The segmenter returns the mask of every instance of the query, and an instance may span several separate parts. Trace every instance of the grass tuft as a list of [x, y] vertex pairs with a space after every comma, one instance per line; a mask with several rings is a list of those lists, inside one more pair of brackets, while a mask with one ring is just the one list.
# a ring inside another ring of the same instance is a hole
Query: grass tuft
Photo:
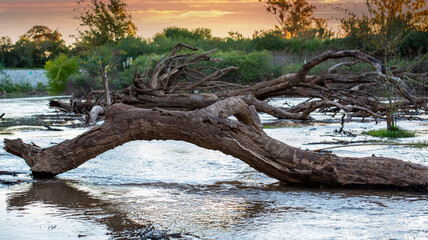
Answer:
[[400, 127], [394, 127], [389, 130], [387, 129], [380, 129], [376, 130], [364, 131], [363, 134], [368, 135], [375, 137], [390, 138], [408, 138], [415, 137], [415, 133], [411, 131], [399, 128]]

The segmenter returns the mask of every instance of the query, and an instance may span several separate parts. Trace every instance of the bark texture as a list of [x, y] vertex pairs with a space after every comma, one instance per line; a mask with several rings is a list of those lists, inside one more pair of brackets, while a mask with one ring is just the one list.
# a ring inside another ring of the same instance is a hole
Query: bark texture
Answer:
[[[240, 159], [255, 169], [283, 182], [320, 186], [373, 186], [409, 188], [420, 188], [427, 189], [428, 183], [428, 167], [391, 158], [378, 157], [352, 158], [307, 151], [292, 147], [268, 136], [261, 127], [260, 121], [254, 107], [247, 105], [242, 98], [235, 97], [220, 101], [208, 107], [192, 111], [175, 111], [158, 109], [141, 109], [123, 104], [114, 104], [107, 110], [105, 122], [101, 125], [97, 126], [75, 138], [44, 149], [32, 144], [23, 143], [21, 139], [12, 140], [5, 139], [5, 150], [24, 159], [35, 175], [53, 176], [73, 169], [94, 157], [106, 151], [130, 141], [139, 140], [176, 140], [185, 141], [207, 149], [217, 150]], [[237, 120], [231, 120], [228, 116], [235, 116]]]
[[[71, 112], [88, 114], [92, 106], [99, 105], [105, 109], [109, 107], [109, 96], [112, 103], [122, 103], [141, 108], [151, 108], [156, 107], [173, 110], [193, 110], [206, 107], [218, 101], [231, 97], [239, 96], [249, 104], [254, 105], [258, 112], [264, 112], [280, 119], [305, 120], [311, 120], [310, 113], [319, 110], [337, 112], [341, 111], [349, 117], [372, 117], [377, 120], [391, 117], [391, 112], [403, 116], [410, 116], [412, 112], [427, 111], [428, 75], [411, 73], [401, 70], [396, 70], [385, 67], [381, 62], [370, 56], [357, 50], [328, 51], [310, 60], [295, 74], [287, 74], [272, 80], [253, 84], [243, 85], [219, 81], [226, 74], [230, 71], [237, 71], [237, 67], [230, 66], [222, 69], [201, 65], [202, 62], [216, 62], [221, 60], [209, 56], [216, 49], [197, 55], [196, 48], [183, 44], [179, 44], [172, 49], [170, 54], [159, 61], [153, 68], [147, 67], [143, 73], [139, 72], [137, 66], [134, 76], [132, 85], [127, 88], [105, 94], [101, 91], [95, 91], [90, 93], [85, 100], [72, 99], [71, 104], [62, 102], [50, 102], [52, 106]], [[315, 76], [308, 75], [309, 71], [320, 64], [330, 59], [341, 59], [351, 58], [371, 65], [375, 71], [355, 74], [334, 73], [340, 67], [353, 65], [357, 62], [347, 62], [335, 65], [322, 74]], [[297, 107], [291, 108], [282, 108], [271, 106], [263, 101], [269, 98], [285, 95], [301, 96], [311, 98], [308, 102]], [[394, 104], [388, 104], [384, 102], [386, 96], [383, 92], [389, 92], [389, 97], [394, 99]]]

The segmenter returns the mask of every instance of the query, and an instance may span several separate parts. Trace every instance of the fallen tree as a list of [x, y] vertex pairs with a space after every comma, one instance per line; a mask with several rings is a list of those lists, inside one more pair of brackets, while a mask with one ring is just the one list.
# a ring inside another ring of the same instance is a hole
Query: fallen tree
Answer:
[[[217, 150], [240, 159], [255, 169], [281, 181], [285, 183], [301, 184], [319, 186], [360, 186], [369, 187], [373, 186], [428, 189], [428, 167], [395, 159], [375, 156], [362, 158], [342, 157], [331, 154], [323, 154], [292, 147], [268, 136], [263, 130], [254, 106], [247, 105], [241, 97], [232, 97], [218, 102], [205, 108], [191, 111], [181, 111], [165, 110], [157, 108], [151, 109], [141, 109], [123, 104], [114, 104], [107, 110], [105, 122], [74, 138], [44, 149], [33, 144], [23, 143], [21, 139], [12, 140], [5, 139], [5, 150], [10, 153], [23, 158], [31, 168], [34, 175], [39, 176], [50, 177], [74, 169], [88, 160], [104, 152], [130, 141], [139, 140], [176, 140], [185, 141], [207, 149]], [[236, 120], [230, 119], [229, 116], [235, 116]]]
[[[427, 88], [427, 74], [406, 75], [385, 67], [377, 60], [356, 50], [329, 51], [309, 61], [295, 74], [287, 74], [276, 79], [246, 86], [216, 81], [222, 76], [236, 67], [220, 69], [197, 65], [203, 61], [215, 62], [219, 60], [209, 57], [210, 51], [197, 55], [194, 48], [180, 43], [152, 69], [148, 67], [141, 75], [136, 68], [133, 84], [127, 88], [117, 91], [93, 91], [84, 99], [71, 99], [70, 103], [54, 101], [50, 105], [71, 112], [91, 115], [89, 121], [93, 123], [99, 114], [105, 114], [106, 120], [102, 125], [97, 126], [75, 138], [45, 149], [32, 144], [28, 144], [19, 139], [13, 140], [5, 139], [5, 151], [23, 158], [31, 168], [34, 176], [51, 177], [75, 168], [90, 159], [104, 152], [130, 141], [139, 140], [177, 140], [189, 142], [204, 148], [218, 150], [242, 160], [257, 170], [286, 183], [320, 186], [373, 186], [428, 189], [428, 167], [395, 159], [380, 157], [352, 158], [301, 150], [271, 138], [263, 131], [257, 112], [264, 112], [282, 119], [309, 120], [312, 112], [321, 109], [334, 112], [342, 111], [349, 116], [372, 117], [376, 119], [388, 119], [391, 113], [391, 104], [385, 103], [382, 97], [377, 97], [369, 90], [387, 86], [393, 87], [400, 98], [394, 105], [394, 111], [400, 112], [426, 110], [428, 98], [423, 94]], [[371, 64], [374, 68], [374, 72], [347, 75], [331, 73], [340, 65], [333, 66], [324, 74], [317, 76], [306, 75], [312, 68], [329, 59], [342, 58], [354, 58]], [[308, 97], [310, 100], [289, 108], [280, 108], [269, 105], [264, 99], [290, 94]], [[411, 76], [418, 79], [418, 88], [413, 88], [403, 80], [403, 76]], [[106, 93], [111, 97], [112, 105], [108, 104]], [[234, 115], [237, 120], [228, 119]]]
[[[328, 51], [314, 58], [302, 66], [297, 74], [287, 74], [272, 80], [248, 85], [242, 85], [219, 81], [221, 77], [237, 68], [232, 66], [221, 69], [200, 64], [204, 62], [216, 62], [221, 60], [210, 57], [213, 50], [197, 54], [198, 49], [184, 44], [179, 44], [172, 49], [170, 54], [162, 59], [151, 69], [149, 62], [143, 73], [139, 72], [137, 67], [134, 75], [133, 84], [124, 89], [110, 92], [112, 103], [122, 103], [141, 108], [150, 108], [157, 107], [165, 109], [182, 110], [193, 110], [206, 107], [216, 102], [230, 97], [239, 96], [249, 105], [254, 105], [258, 112], [264, 112], [280, 119], [311, 120], [310, 114], [320, 109], [336, 112], [342, 111], [350, 117], [372, 117], [376, 119], [385, 119], [393, 112], [404, 115], [412, 111], [427, 111], [428, 73], [418, 74], [399, 69], [395, 70], [383, 66], [381, 62], [368, 55], [356, 50]], [[88, 115], [88, 122], [94, 122], [99, 113], [103, 113], [108, 107], [105, 91], [93, 91], [84, 99], [71, 99], [70, 103], [55, 101], [51, 101], [51, 106], [56, 107], [65, 111]], [[318, 65], [330, 59], [340, 59], [351, 58], [370, 64], [375, 71], [364, 73], [353, 74], [333, 73], [339, 68], [350, 63], [335, 65], [319, 76], [308, 76], [309, 71]], [[298, 106], [289, 108], [278, 108], [265, 103], [266, 99], [285, 95], [301, 96], [310, 98], [310, 100]], [[381, 89], [395, 89], [393, 106], [384, 102], [385, 95], [373, 92]], [[96, 106], [97, 111], [93, 110]]]

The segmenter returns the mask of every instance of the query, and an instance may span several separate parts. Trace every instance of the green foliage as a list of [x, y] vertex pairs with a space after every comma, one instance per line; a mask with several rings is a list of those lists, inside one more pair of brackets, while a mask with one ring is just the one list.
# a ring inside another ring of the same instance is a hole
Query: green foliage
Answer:
[[85, 56], [81, 57], [81, 65], [83, 69], [87, 71], [91, 75], [102, 76], [105, 71], [109, 72], [114, 71], [118, 71], [114, 67], [120, 62], [123, 52], [115, 48], [115, 45], [109, 43], [102, 46], [97, 46], [87, 52]]
[[[344, 30], [345, 38], [351, 46], [359, 47], [366, 51], [375, 51], [377, 56], [388, 57], [395, 55], [400, 51], [402, 55], [407, 54], [415, 55], [422, 53], [415, 49], [426, 49], [426, 39], [420, 38], [420, 34], [411, 34], [414, 32], [426, 32], [428, 29], [427, 13], [425, 0], [366, 0], [368, 14], [364, 14], [360, 17], [353, 13], [349, 13], [348, 17], [341, 20], [341, 28]], [[403, 47], [405, 42], [407, 46]]]
[[82, 89], [85, 91], [90, 91], [95, 85], [93, 81], [91, 81], [91, 79], [89, 75], [86, 71], [80, 71], [71, 75], [70, 75], [69, 79], [78, 90]]
[[162, 55], [155, 55], [157, 54], [149, 56], [147, 55], [142, 55], [137, 57], [131, 64], [128, 68], [124, 69], [124, 71], [118, 72], [116, 77], [113, 79], [112, 83], [112, 87], [116, 89], [119, 89], [127, 87], [133, 83], [133, 79], [135, 71], [135, 66], [137, 66], [139, 72], [141, 73], [147, 70], [148, 65], [152, 69], [156, 66], [156, 62], [160, 61], [162, 57]]
[[53, 93], [60, 93], [64, 91], [69, 77], [71, 75], [78, 72], [79, 69], [79, 65], [76, 58], [68, 58], [66, 55], [62, 54], [53, 60], [49, 60], [45, 65], [46, 75], [48, 79], [49, 91]]
[[126, 12], [126, 3], [122, 0], [109, 0], [105, 1], [101, 0], [76, 0], [80, 7], [81, 8], [74, 9], [80, 11], [80, 16], [75, 18], [81, 21], [80, 25], [88, 28], [87, 29], [79, 32], [80, 43], [88, 48], [94, 46], [98, 46], [117, 41], [120, 39], [128, 37], [135, 37], [137, 28], [131, 19], [131, 15]]
[[47, 92], [48, 90], [48, 86], [44, 85], [44, 84], [40, 82], [38, 83], [37, 84], [35, 90], [35, 91], [40, 92]]
[[13, 48], [17, 55], [20, 55], [20, 53], [24, 53], [23, 55], [28, 57], [24, 58], [20, 58], [25, 61], [21, 65], [29, 67], [43, 67], [46, 61], [54, 58], [58, 56], [62, 53], [67, 53], [68, 50], [66, 46], [64, 40], [61, 39], [62, 35], [56, 30], [52, 31], [49, 27], [41, 25], [36, 25], [31, 28], [23, 35], [20, 38]]
[[312, 21], [311, 16], [313, 15], [315, 7], [314, 5], [310, 5], [306, 0], [266, 0], [267, 5], [266, 10], [271, 13], [275, 15], [279, 24], [280, 25], [276, 27], [281, 31], [283, 31], [286, 36], [292, 37], [296, 37], [299, 33], [309, 29]]
[[365, 132], [362, 133], [368, 135], [375, 137], [390, 138], [408, 138], [415, 137], [415, 133], [407, 130], [402, 129], [398, 127], [393, 127], [389, 129], [389, 130], [385, 128], [385, 129], [372, 130]]
[[348, 18], [341, 18], [341, 27], [344, 32], [345, 38], [350, 46], [354, 47], [363, 47], [363, 49], [369, 48], [368, 41], [367, 41], [371, 36], [371, 23], [369, 17], [365, 15], [359, 18], [356, 14], [350, 13]]
[[65, 46], [65, 42], [61, 38], [61, 34], [57, 31], [51, 31], [47, 26], [36, 25], [31, 28], [24, 34], [20, 38], [14, 45], [9, 37], [0, 37], [0, 60], [8, 68], [40, 68], [44, 66], [45, 62], [58, 56], [59, 54], [68, 52], [68, 48]]
[[292, 64], [287, 64], [283, 69], [284, 74], [295, 73], [297, 73], [303, 65], [305, 63], [290, 63]]
[[160, 33], [156, 35], [155, 34], [154, 40], [156, 40], [156, 38], [162, 38], [177, 39], [198, 40], [204, 40], [211, 39], [212, 37], [211, 30], [206, 28], [197, 28], [193, 30], [189, 30], [185, 28], [173, 27], [169, 27], [162, 30], [164, 31]]
[[275, 15], [279, 25], [275, 26], [276, 30], [281, 32], [284, 37], [289, 38], [298, 38], [302, 39], [317, 38], [323, 39], [333, 37], [333, 32], [327, 29], [327, 20], [325, 19], [313, 17], [314, 11], [316, 7], [305, 0], [266, 0], [266, 10]]
[[403, 56], [419, 56], [424, 54], [428, 52], [428, 30], [424, 31], [411, 31], [400, 46], [399, 51], [402, 57]]
[[273, 65], [272, 60], [272, 55], [267, 51], [261, 51], [245, 54], [239, 51], [233, 51], [231, 52], [220, 52], [212, 55], [213, 57], [222, 59], [223, 60], [215, 63], [214, 62], [214, 66], [218, 68], [223, 68], [231, 66], [239, 67], [239, 70], [232, 71], [224, 77], [224, 80], [232, 82], [252, 82], [261, 81], [273, 78], [278, 76], [282, 74], [282, 73], [279, 67]]
[[282, 37], [281, 32], [279, 31], [272, 30], [268, 31], [256, 31], [253, 35], [253, 41], [257, 50], [271, 50], [269, 51], [278, 50], [282, 50], [286, 47], [287, 43]]
[[27, 83], [13, 83], [10, 79], [6, 78], [1, 78], [1, 75], [0, 77], [0, 90], [4, 90], [8, 93], [26, 93], [34, 90], [30, 83], [26, 82]]
[[135, 59], [136, 58], [141, 55], [146, 54], [147, 54], [149, 45], [144, 39], [137, 37], [128, 37], [119, 40], [117, 45], [114, 47], [118, 50], [123, 53], [121, 60], [125, 60], [127, 58], [131, 57]]

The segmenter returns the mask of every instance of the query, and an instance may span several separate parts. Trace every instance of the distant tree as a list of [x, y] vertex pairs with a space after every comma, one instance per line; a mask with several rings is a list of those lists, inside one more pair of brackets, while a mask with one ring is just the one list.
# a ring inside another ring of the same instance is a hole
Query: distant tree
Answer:
[[62, 53], [67, 53], [68, 49], [65, 44], [65, 41], [61, 39], [62, 35], [56, 30], [52, 31], [49, 27], [40, 25], [36, 25], [31, 28], [24, 34], [20, 38], [14, 46], [14, 50], [18, 51], [20, 46], [21, 47], [33, 48], [32, 56], [33, 60], [33, 67], [44, 67], [45, 62], [58, 56]]
[[236, 40], [235, 41], [244, 39], [244, 38], [243, 34], [237, 31], [229, 31], [228, 34], [228, 36], [229, 34], [228, 39]]
[[27, 39], [20, 39], [13, 45], [13, 49], [10, 51], [11, 55], [14, 59], [11, 60], [12, 65], [9, 65], [9, 67], [28, 68], [41, 67], [37, 65], [37, 62], [39, 62], [40, 56], [37, 56], [36, 49], [36, 43], [31, 41]]
[[139, 56], [147, 53], [148, 44], [146, 40], [139, 37], [128, 37], [119, 40], [117, 45], [116, 48], [124, 53], [124, 55], [120, 57], [123, 60], [130, 57], [134, 58], [134, 59]]
[[80, 11], [80, 16], [75, 18], [81, 21], [80, 26], [87, 28], [79, 33], [78, 40], [80, 44], [87, 46], [101, 46], [107, 43], [119, 41], [117, 40], [128, 37], [135, 37], [137, 28], [131, 19], [131, 15], [126, 10], [127, 4], [122, 0], [78, 0], [79, 7], [74, 10], [76, 11]]
[[154, 38], [164, 38], [175, 39], [196, 40], [208, 40], [212, 38], [211, 30], [207, 28], [197, 28], [192, 30], [186, 29], [188, 28], [172, 27], [166, 27], [162, 32], [157, 34]]
[[366, 14], [361, 17], [357, 17], [355, 13], [350, 12], [348, 18], [341, 18], [341, 28], [345, 37], [349, 42], [352, 47], [359, 47], [364, 46], [365, 49], [369, 43], [367, 40], [371, 38], [372, 30], [372, 24], [370, 19]]
[[1, 37], [0, 38], [0, 65], [7, 66], [9, 66], [9, 62], [11, 59], [11, 55], [10, 53], [13, 48], [13, 44], [9, 36], [3, 36]]
[[349, 13], [349, 17], [341, 19], [341, 27], [344, 31], [346, 37], [355, 43], [365, 43], [369, 49], [380, 51], [385, 55], [394, 54], [412, 31], [428, 31], [428, 15], [427, 2], [424, 0], [366, 0], [366, 5], [368, 10], [368, 14], [364, 14], [360, 17], [353, 13]]
[[192, 33], [197, 36], [199, 36], [200, 39], [208, 40], [212, 38], [212, 36], [211, 29], [205, 28], [197, 28], [193, 30], [192, 29]]
[[372, 19], [373, 27], [378, 31], [396, 31], [396, 29], [405, 30], [411, 29], [422, 30], [428, 30], [428, 15], [427, 0], [366, 0], [366, 4], [368, 9], [370, 18]]
[[36, 25], [31, 28], [23, 35], [22, 34], [21, 38], [25, 38], [35, 42], [40, 43], [44, 41], [53, 41], [57, 42], [61, 41], [61, 40], [62, 35], [57, 31], [58, 30], [52, 31], [49, 27], [41, 25]]
[[327, 22], [327, 20], [322, 18], [313, 18], [313, 22], [315, 26], [312, 30], [314, 34], [313, 33], [313, 37], [317, 37], [323, 39], [332, 37], [334, 35], [333, 31], [328, 29]]
[[59, 56], [59, 54], [68, 52], [68, 48], [65, 44], [65, 41], [61, 39], [62, 35], [57, 31], [53, 31], [46, 26], [39, 25], [35, 25], [19, 38], [19, 40], [13, 44], [9, 37], [0, 37], [0, 60], [5, 67], [19, 67], [24, 68], [43, 67], [46, 61]]
[[275, 15], [277, 20], [279, 24], [278, 29], [283, 31], [286, 37], [297, 37], [299, 33], [301, 33], [310, 29], [313, 20], [312, 16], [314, 12], [315, 6], [310, 4], [305, 0], [266, 0], [267, 5], [266, 10], [271, 13]]

